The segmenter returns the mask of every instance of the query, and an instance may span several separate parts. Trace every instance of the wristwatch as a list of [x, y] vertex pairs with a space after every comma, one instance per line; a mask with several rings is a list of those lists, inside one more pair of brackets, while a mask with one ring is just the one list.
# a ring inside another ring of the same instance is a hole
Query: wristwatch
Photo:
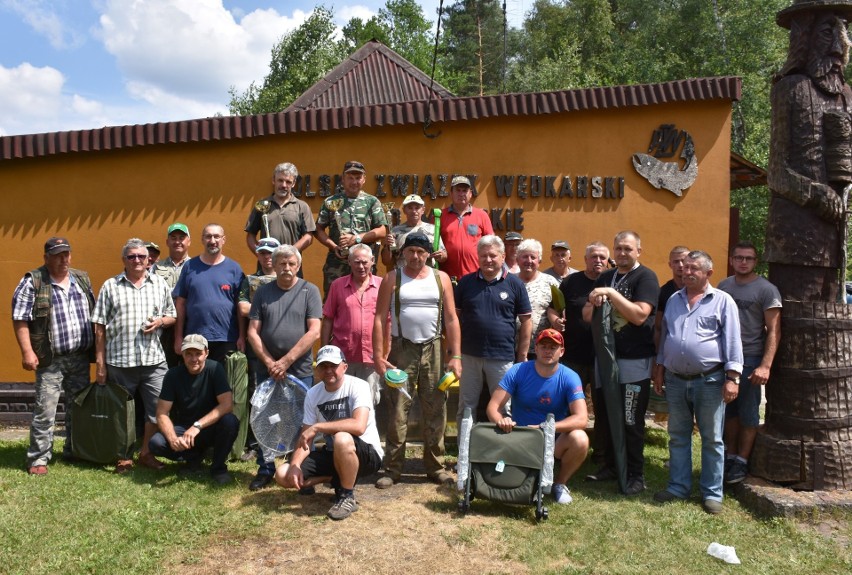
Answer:
[[202, 430], [202, 425], [200, 421], [196, 421], [193, 423], [193, 427], [197, 428], [199, 431]]
[[362, 242], [362, 238], [360, 234], [357, 234], [355, 240], [356, 244], [361, 244]]
[[735, 385], [739, 386], [740, 384], [740, 379], [739, 375], [738, 375], [734, 377], [728, 376], [726, 376], [726, 381], [730, 381], [734, 383]]

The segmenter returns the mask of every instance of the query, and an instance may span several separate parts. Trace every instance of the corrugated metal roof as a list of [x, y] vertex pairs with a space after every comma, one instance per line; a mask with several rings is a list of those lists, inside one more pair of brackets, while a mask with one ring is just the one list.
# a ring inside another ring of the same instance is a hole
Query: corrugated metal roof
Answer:
[[430, 77], [397, 53], [377, 40], [370, 40], [292, 103], [284, 112], [315, 108], [328, 108], [353, 107], [423, 101], [428, 99], [431, 92], [433, 99], [452, 98], [453, 94], [438, 83], [431, 82]]
[[[102, 151], [142, 146], [239, 139], [285, 134], [342, 130], [352, 128], [421, 124], [426, 120], [426, 98], [418, 101], [301, 109], [290, 109], [277, 113], [259, 115], [218, 117], [163, 123], [0, 137], [0, 161], [41, 157], [59, 154]], [[714, 77], [683, 80], [662, 83], [606, 87], [548, 92], [458, 98], [450, 97], [432, 101], [430, 118], [433, 123], [450, 122], [488, 118], [522, 116], [634, 107], [693, 101], [722, 100], [737, 101], [741, 98], [742, 82], [738, 77]]]

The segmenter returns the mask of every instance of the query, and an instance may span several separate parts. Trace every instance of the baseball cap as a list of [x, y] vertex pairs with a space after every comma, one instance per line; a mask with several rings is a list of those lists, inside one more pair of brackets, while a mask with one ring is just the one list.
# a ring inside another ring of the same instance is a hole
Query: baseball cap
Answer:
[[47, 240], [44, 246], [44, 253], [46, 254], [53, 255], [64, 252], [70, 252], [71, 248], [70, 244], [66, 238], [62, 237], [52, 237]]
[[504, 241], [521, 241], [524, 239], [523, 237], [520, 233], [516, 232], [509, 232], [505, 234]]
[[176, 231], [180, 231], [184, 233], [189, 236], [190, 235], [188, 227], [184, 224], [179, 222], [173, 222], [167, 229], [167, 235], [168, 235]]
[[451, 182], [451, 187], [454, 187], [458, 185], [465, 185], [472, 188], [470, 180], [464, 176], [455, 176]]
[[206, 350], [208, 347], [208, 342], [206, 338], [199, 334], [188, 334], [183, 340], [181, 347], [181, 352], [185, 351], [188, 349], [194, 349], [202, 351]]
[[150, 250], [152, 249], [158, 252], [161, 252], [161, 250], [157, 243], [151, 242], [145, 242], [145, 247]]
[[570, 247], [567, 241], [559, 240], [560, 241], [556, 241], [551, 245], [551, 249], [556, 249], [558, 248], [570, 250]]
[[404, 206], [410, 203], [416, 203], [421, 205], [425, 205], [425, 203], [419, 195], [415, 194], [410, 194], [403, 199], [402, 205]]
[[319, 365], [327, 362], [336, 365], [346, 361], [342, 351], [337, 346], [331, 345], [327, 345], [320, 348], [317, 354], [316, 360], [316, 364]]
[[536, 339], [536, 343], [538, 343], [545, 339], [549, 339], [555, 342], [560, 346], [564, 346], [564, 340], [562, 334], [554, 329], [548, 328], [541, 331]]
[[418, 247], [423, 249], [430, 253], [432, 252], [432, 243], [427, 236], [421, 233], [411, 233], [406, 238], [402, 248], [404, 250], [409, 247]]
[[357, 161], [349, 161], [345, 163], [343, 173], [354, 172], [365, 173], [366, 171], [362, 163]]
[[281, 245], [279, 241], [274, 238], [269, 237], [258, 240], [255, 251], [257, 253], [262, 252], [260, 251], [273, 252]]

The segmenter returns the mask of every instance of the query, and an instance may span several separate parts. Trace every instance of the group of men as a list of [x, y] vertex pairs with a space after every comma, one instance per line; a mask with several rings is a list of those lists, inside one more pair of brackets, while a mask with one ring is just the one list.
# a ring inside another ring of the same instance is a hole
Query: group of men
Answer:
[[[517, 235], [495, 236], [487, 212], [473, 207], [471, 180], [461, 175], [451, 181], [451, 203], [440, 212], [440, 229], [424, 220], [424, 199], [414, 194], [403, 199], [404, 222], [391, 228], [379, 199], [363, 191], [367, 171], [359, 161], [344, 165], [342, 190], [324, 201], [315, 223], [306, 203], [292, 195], [299, 174], [294, 164], [279, 164], [273, 172], [273, 194], [252, 210], [245, 227], [247, 245], [257, 256], [257, 271], [246, 276], [235, 261], [222, 254], [227, 239], [222, 225], [209, 224], [202, 230], [203, 253], [190, 259], [190, 229], [178, 221], [167, 228], [168, 259], [148, 263], [152, 248], [134, 237], [122, 247], [123, 272], [105, 282], [96, 299], [87, 274], [70, 267], [71, 247], [66, 238], [53, 237], [45, 245], [44, 266], [25, 275], [13, 296], [13, 317], [24, 368], [36, 371], [37, 400], [27, 458], [30, 474], [46, 474], [51, 455], [53, 423], [60, 390], [66, 391], [66, 421], [70, 428], [73, 395], [88, 384], [89, 351], [94, 350], [97, 385], [110, 380], [141, 396], [146, 418], [138, 464], [157, 470], [165, 466], [156, 457], [183, 461], [186, 470], [196, 471], [206, 448], [213, 447], [212, 477], [222, 483], [230, 482], [226, 461], [240, 427], [223, 363], [233, 351], [246, 351], [253, 383], [293, 376], [310, 386], [299, 446], [280, 468], [257, 446], [258, 470], [249, 487], [260, 490], [274, 481], [309, 494], [317, 483], [331, 481], [336, 497], [328, 516], [341, 520], [358, 509], [353, 490], [357, 479], [385, 468], [375, 486], [386, 490], [401, 480], [413, 393], [420, 402], [426, 476], [440, 485], [454, 482], [444, 462], [447, 391], [438, 388], [445, 371], [460, 379], [458, 413], [487, 404], [484, 415], [508, 433], [516, 425], [537, 425], [544, 421], [543, 405], [557, 416], [557, 457], [562, 462], [552, 494], [559, 504], [572, 501], [566, 483], [588, 455], [586, 392], [593, 396], [596, 416], [595, 453], [602, 467], [588, 478], [602, 480], [614, 478], [614, 456], [591, 328], [596, 308], [611, 304], [614, 349], [627, 449], [628, 495], [644, 491], [644, 415], [652, 380], [658, 391], [665, 376], [672, 423], [672, 483], [657, 499], [686, 498], [690, 486], [683, 474], [683, 421], [695, 414], [704, 439], [717, 454], [722, 421], [705, 422], [705, 413], [676, 384], [696, 380], [719, 383], [726, 402], [737, 396], [732, 383], [743, 370], [738, 318], [725, 295], [707, 285], [713, 262], [703, 252], [682, 253], [684, 288], [673, 295], [664, 315], [656, 275], [638, 262], [642, 250], [638, 234], [628, 231], [615, 235], [615, 268], [607, 271], [609, 249], [597, 241], [584, 250], [585, 270], [572, 270], [568, 242], [557, 241], [550, 247], [553, 267], [540, 273], [541, 244]], [[738, 245], [732, 258], [738, 275], [727, 282], [742, 311], [768, 310], [766, 317], [750, 320], [748, 351], [756, 390], [726, 425], [730, 458], [726, 467], [732, 482], [743, 479], [757, 421], [753, 416], [777, 346], [779, 297], [766, 304], [766, 282], [754, 274], [755, 249]], [[327, 249], [324, 266], [324, 304], [318, 288], [301, 277], [302, 254], [314, 241]], [[540, 274], [561, 287], [567, 307], [564, 311], [530, 292]], [[724, 343], [719, 358], [678, 335], [694, 335], [696, 325]], [[700, 294], [725, 312], [685, 328], [684, 320], [703, 304]], [[382, 403], [388, 416], [385, 449], [379, 444], [375, 410]], [[721, 490], [701, 481], [704, 502], [721, 500]], [[392, 369], [406, 376], [394, 385], [382, 383]], [[378, 257], [391, 270], [381, 278], [374, 272]], [[751, 303], [751, 283], [760, 286], [761, 301]], [[120, 460], [115, 467], [119, 473], [132, 468], [133, 460]], [[723, 367], [731, 377], [727, 384], [715, 380]], [[321, 450], [311, 447], [319, 434], [327, 439]], [[312, 349], [318, 341], [322, 344], [314, 370]], [[672, 264], [676, 288], [681, 264]], [[70, 432], [64, 453], [72, 453]]]

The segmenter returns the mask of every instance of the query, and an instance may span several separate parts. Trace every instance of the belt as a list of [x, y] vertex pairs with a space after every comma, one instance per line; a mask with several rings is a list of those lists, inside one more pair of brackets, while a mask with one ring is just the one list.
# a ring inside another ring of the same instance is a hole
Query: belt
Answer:
[[690, 374], [682, 374], [672, 371], [672, 374], [677, 377], [684, 380], [692, 380], [696, 379], [703, 378], [709, 375], [717, 372], [723, 370], [724, 364], [720, 363], [710, 369], [700, 373]]

